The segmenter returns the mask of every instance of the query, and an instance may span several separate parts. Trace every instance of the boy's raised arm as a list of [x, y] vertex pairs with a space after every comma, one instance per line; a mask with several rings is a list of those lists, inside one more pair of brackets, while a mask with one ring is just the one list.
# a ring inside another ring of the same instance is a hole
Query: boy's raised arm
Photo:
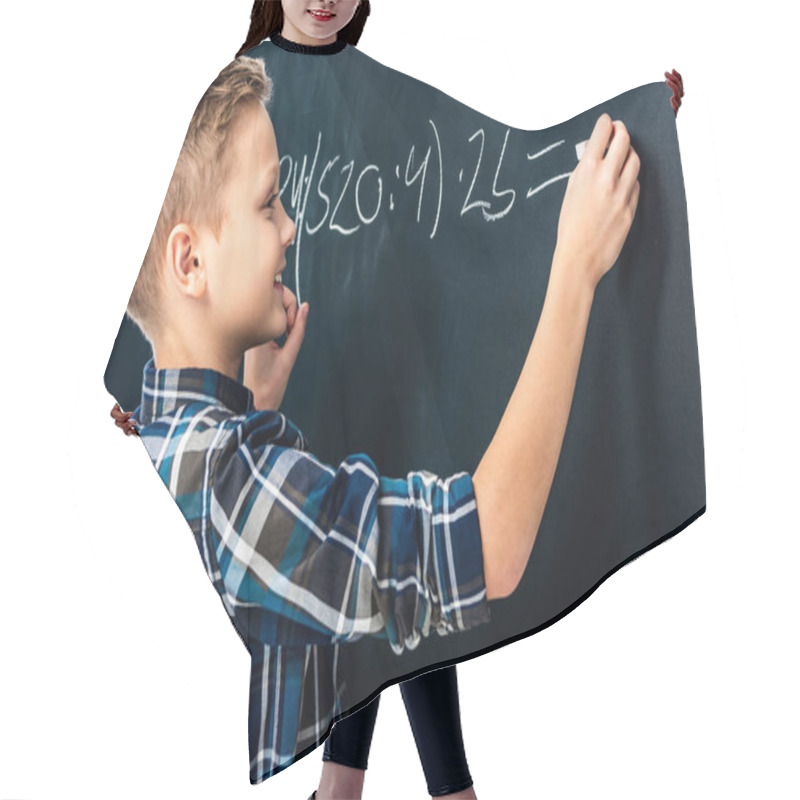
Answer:
[[267, 412], [248, 419], [223, 445], [211, 477], [209, 552], [214, 554], [221, 580], [217, 588], [247, 629], [244, 634], [268, 643], [301, 644], [349, 641], [366, 634], [386, 638], [396, 653], [416, 645], [422, 636], [464, 630], [489, 619], [479, 525], [472, 482], [467, 472], [443, 480], [427, 472], [410, 472], [404, 480], [381, 477], [373, 461], [364, 454], [351, 455], [334, 469], [307, 452], [300, 433], [284, 416]]
[[495, 434], [473, 476], [481, 530], [487, 599], [509, 596], [517, 586], [527, 564], [550, 491], [567, 424], [596, 284], [615, 263], [632, 223], [639, 196], [639, 161], [624, 125], [604, 114], [598, 120], [580, 162], [569, 178], [559, 220], [557, 244], [542, 312], [523, 369]]

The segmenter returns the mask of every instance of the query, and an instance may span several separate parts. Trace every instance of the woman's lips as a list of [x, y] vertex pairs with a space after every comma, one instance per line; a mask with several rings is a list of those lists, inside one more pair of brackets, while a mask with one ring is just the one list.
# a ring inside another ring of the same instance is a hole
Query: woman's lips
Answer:
[[321, 21], [327, 21], [336, 15], [329, 12], [325, 12], [314, 10], [309, 10], [309, 15], [310, 13], [314, 19]]

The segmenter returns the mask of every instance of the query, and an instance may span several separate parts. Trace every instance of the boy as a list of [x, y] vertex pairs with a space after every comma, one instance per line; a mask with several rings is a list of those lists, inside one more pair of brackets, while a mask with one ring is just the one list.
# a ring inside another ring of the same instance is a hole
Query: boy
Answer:
[[[300, 430], [276, 410], [303, 337], [308, 312], [280, 282], [287, 249], [296, 231], [280, 202], [278, 149], [266, 107], [272, 88], [260, 60], [241, 57], [224, 69], [203, 96], [194, 114], [149, 247], [127, 309], [152, 344], [154, 356], [145, 368], [138, 431], [156, 468], [192, 528], [205, 568], [252, 659], [249, 720], [250, 782], [259, 783], [318, 745], [341, 706], [342, 679], [337, 676], [338, 644], [368, 634], [385, 637], [396, 652], [413, 647], [433, 629], [444, 635], [490, 620], [488, 601], [512, 594], [526, 566], [552, 482], [568, 416], [595, 286], [618, 257], [638, 202], [638, 161], [623, 125], [601, 116], [566, 190], [546, 299], [529, 354], [494, 438], [472, 477], [463, 472], [443, 480], [427, 472], [413, 472], [401, 481], [380, 476], [368, 455], [354, 454], [333, 470], [309, 454]], [[271, 342], [289, 329], [283, 349]], [[245, 385], [236, 380], [244, 358]]]

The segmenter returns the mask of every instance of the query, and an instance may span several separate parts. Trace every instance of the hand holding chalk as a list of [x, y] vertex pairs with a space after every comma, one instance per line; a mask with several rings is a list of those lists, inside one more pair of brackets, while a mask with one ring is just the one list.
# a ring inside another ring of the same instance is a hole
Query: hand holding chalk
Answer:
[[630, 138], [624, 123], [612, 120], [605, 112], [597, 121], [580, 162], [570, 176], [562, 206], [559, 219], [554, 269], [567, 269], [576, 280], [586, 281], [592, 290], [617, 259], [632, 224], [639, 196], [639, 158], [630, 143]]

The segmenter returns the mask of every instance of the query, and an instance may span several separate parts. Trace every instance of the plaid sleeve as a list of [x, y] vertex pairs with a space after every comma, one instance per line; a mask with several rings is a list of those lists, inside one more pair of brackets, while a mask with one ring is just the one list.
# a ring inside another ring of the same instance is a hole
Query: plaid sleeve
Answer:
[[234, 437], [234, 444], [217, 461], [212, 484], [209, 531], [230, 606], [246, 609], [248, 634], [261, 641], [282, 644], [346, 641], [368, 634], [386, 638], [397, 653], [414, 646], [433, 629], [442, 634], [465, 629], [490, 619], [485, 587], [481, 541], [473, 486], [469, 474], [461, 473], [444, 480], [426, 472], [411, 472], [404, 480], [380, 477], [373, 461], [364, 454], [351, 455], [334, 470], [306, 451], [271, 443], [265, 432], [250, 428]]

